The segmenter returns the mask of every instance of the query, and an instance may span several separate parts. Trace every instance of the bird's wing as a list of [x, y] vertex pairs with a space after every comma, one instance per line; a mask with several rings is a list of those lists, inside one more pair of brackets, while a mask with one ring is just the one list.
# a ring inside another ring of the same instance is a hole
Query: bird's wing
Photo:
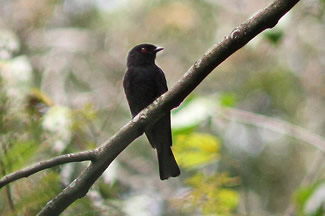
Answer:
[[166, 146], [170, 147], [172, 144], [171, 126], [170, 113], [169, 111], [169, 113], [165, 115], [160, 119], [153, 125], [148, 128], [147, 128], [145, 132], [148, 139], [153, 148], [157, 148], [159, 151], [163, 148], [166, 148]]
[[168, 90], [167, 83], [165, 76], [162, 70], [158, 67], [157, 66], [158, 70], [158, 73], [156, 73], [157, 77], [157, 79], [155, 79], [157, 88], [158, 90], [158, 94], [160, 95], [157, 95], [158, 97], [164, 93]]

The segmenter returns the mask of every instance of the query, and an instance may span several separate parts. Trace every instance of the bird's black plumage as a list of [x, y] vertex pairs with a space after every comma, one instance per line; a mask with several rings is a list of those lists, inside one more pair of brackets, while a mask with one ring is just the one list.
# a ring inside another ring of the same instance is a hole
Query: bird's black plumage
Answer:
[[[163, 49], [150, 44], [140, 44], [131, 49], [129, 52], [127, 60], [127, 70], [124, 77], [123, 84], [124, 89], [131, 112], [133, 117], [137, 115], [139, 112], [150, 104], [157, 98], [168, 90], [164, 73], [155, 63], [156, 53]], [[180, 174], [180, 170], [176, 162], [173, 154], [171, 150], [172, 140], [170, 120], [170, 112], [169, 112], [146, 130], [145, 133], [149, 141], [153, 148], [156, 148], [158, 157], [160, 176], [161, 180], [167, 179], [170, 177], [175, 177]]]

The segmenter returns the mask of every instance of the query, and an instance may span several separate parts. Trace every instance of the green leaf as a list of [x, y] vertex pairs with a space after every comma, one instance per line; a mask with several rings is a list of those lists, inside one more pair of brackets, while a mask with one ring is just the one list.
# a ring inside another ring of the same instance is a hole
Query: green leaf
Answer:
[[238, 193], [236, 191], [229, 189], [222, 189], [218, 192], [217, 197], [219, 198], [221, 205], [229, 209], [235, 208], [238, 205], [239, 199]]
[[271, 42], [271, 43], [276, 45], [277, 44], [278, 44], [283, 37], [284, 33], [281, 29], [278, 28], [276, 29], [265, 31], [264, 35], [267, 40]]
[[34, 156], [35, 152], [39, 149], [39, 145], [31, 140], [26, 140], [28, 141], [18, 141], [12, 145], [12, 146], [3, 157], [2, 159], [4, 163], [8, 173], [17, 170], [27, 164], [27, 162], [30, 158]]
[[40, 178], [42, 179], [33, 178], [33, 181], [30, 182], [28, 187], [21, 188], [25, 194], [24, 196], [20, 196], [15, 205], [15, 211], [16, 215], [36, 215], [42, 207], [60, 191], [60, 180], [59, 182], [60, 175], [54, 172], [50, 172]]
[[186, 180], [186, 182], [191, 188], [189, 192], [181, 199], [173, 200], [173, 205], [177, 208], [190, 212], [194, 211], [202, 213], [198, 215], [223, 215], [230, 216], [233, 210], [235, 210], [238, 205], [239, 201], [239, 194], [234, 190], [228, 187], [231, 185], [238, 184], [238, 178], [229, 177], [226, 173], [216, 173], [212, 175], [206, 175], [200, 172], [194, 175]]
[[237, 102], [237, 98], [235, 94], [231, 93], [225, 93], [221, 95], [220, 101], [221, 105], [228, 107], [233, 107]]
[[[324, 190], [324, 183], [322, 182], [317, 182], [317, 183], [298, 189], [295, 194], [295, 203], [296, 203], [299, 214], [300, 215], [308, 215], [317, 216], [324, 212], [324, 208], [322, 204], [323, 203], [325, 202], [324, 198], [318, 196], [316, 193], [319, 193], [318, 190]], [[311, 201], [313, 203], [313, 207], [311, 210], [310, 206], [308, 209], [308, 205]], [[317, 206], [316, 203], [320, 203]]]
[[219, 155], [220, 147], [220, 143], [218, 139], [214, 136], [208, 134], [198, 133], [194, 133], [190, 134], [184, 134], [175, 136], [174, 148], [176, 159], [180, 165], [186, 168], [193, 168], [216, 160]]

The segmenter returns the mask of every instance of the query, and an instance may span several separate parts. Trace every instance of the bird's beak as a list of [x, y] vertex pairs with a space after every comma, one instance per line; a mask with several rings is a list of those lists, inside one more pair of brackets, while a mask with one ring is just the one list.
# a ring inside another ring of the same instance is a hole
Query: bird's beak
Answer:
[[161, 47], [157, 47], [155, 50], [155, 54], [156, 53], [163, 50], [165, 48]]

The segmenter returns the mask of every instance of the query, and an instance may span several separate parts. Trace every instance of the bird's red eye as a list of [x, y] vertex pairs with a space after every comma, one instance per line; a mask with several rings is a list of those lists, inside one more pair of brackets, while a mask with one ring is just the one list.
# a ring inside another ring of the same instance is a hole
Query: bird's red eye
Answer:
[[149, 51], [145, 48], [141, 48], [141, 52], [143, 53], [147, 53]]

